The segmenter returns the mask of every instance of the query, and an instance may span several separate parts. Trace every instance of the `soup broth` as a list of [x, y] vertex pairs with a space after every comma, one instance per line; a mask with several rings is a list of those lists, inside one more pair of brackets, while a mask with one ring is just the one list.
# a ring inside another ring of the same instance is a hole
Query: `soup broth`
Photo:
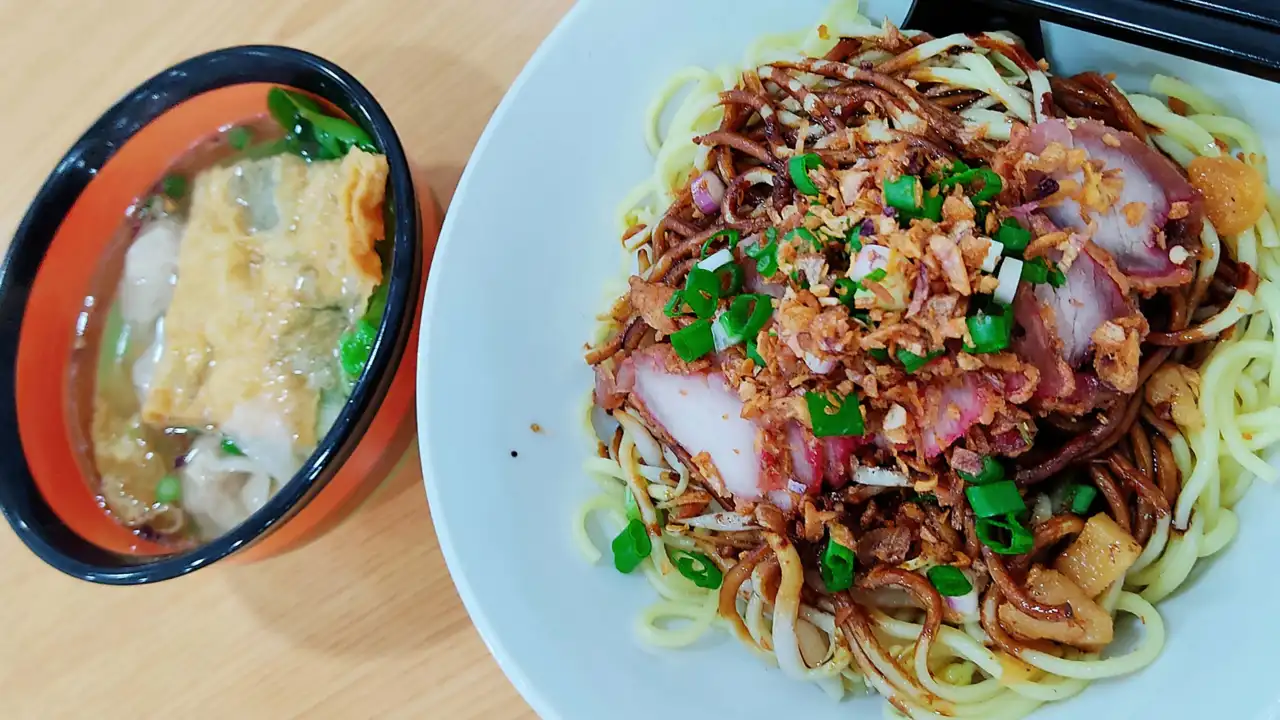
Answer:
[[386, 299], [380, 251], [387, 164], [358, 126], [325, 114], [311, 99], [276, 89], [269, 95], [270, 116], [225, 129], [197, 144], [129, 210], [105, 258], [79, 323], [71, 382], [83, 458], [104, 509], [125, 525], [148, 536], [181, 545], [207, 541], [231, 529], [259, 509], [292, 477], [335, 421], [367, 359]]

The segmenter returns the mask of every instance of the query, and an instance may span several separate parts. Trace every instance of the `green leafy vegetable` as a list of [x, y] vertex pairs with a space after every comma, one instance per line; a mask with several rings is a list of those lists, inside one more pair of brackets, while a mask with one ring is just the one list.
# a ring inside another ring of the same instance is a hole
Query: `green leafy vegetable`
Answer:
[[359, 126], [347, 120], [328, 115], [315, 100], [305, 95], [275, 86], [268, 91], [268, 111], [286, 132], [286, 145], [304, 155], [311, 155], [306, 149], [308, 143], [313, 143], [324, 151], [316, 154], [318, 159], [334, 159], [342, 157], [353, 147], [358, 147], [368, 152], [378, 152], [370, 136]]

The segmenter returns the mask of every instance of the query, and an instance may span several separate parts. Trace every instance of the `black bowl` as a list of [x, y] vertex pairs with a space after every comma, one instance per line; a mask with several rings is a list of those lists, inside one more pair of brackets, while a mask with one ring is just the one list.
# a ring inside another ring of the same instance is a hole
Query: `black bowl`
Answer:
[[[292, 48], [273, 46], [241, 46], [210, 52], [178, 64], [148, 79], [113, 106], [75, 143], [50, 174], [22, 220], [0, 270], [0, 378], [0, 455], [6, 459], [0, 470], [0, 510], [21, 540], [38, 556], [57, 569], [80, 579], [107, 584], [137, 584], [164, 580], [199, 569], [258, 542], [278, 529], [321, 492], [355, 449], [388, 392], [412, 331], [422, 283], [422, 220], [407, 158], [390, 120], [369, 91], [347, 72], [323, 58]], [[364, 128], [388, 159], [387, 225], [392, 243], [387, 306], [370, 360], [337, 421], [299, 472], [254, 515], [221, 537], [192, 549], [159, 554], [133, 555], [109, 550], [82, 537], [65, 523], [37, 485], [20, 437], [16, 386], [19, 334], [37, 273], [63, 220], [99, 172], [133, 136], [155, 119], [185, 101], [208, 92], [245, 83], [270, 83], [303, 90], [327, 100]]]

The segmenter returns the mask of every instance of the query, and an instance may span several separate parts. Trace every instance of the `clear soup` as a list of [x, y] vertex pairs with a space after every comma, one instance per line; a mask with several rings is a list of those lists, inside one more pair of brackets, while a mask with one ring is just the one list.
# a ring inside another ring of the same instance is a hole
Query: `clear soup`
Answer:
[[271, 114], [202, 139], [129, 208], [99, 270], [79, 321], [71, 372], [73, 431], [84, 467], [105, 512], [142, 535], [181, 547], [207, 541], [238, 525], [263, 506], [296, 473], [336, 419], [367, 360], [385, 303], [383, 204], [388, 163], [360, 128], [328, 113], [308, 97], [274, 88], [268, 97]]

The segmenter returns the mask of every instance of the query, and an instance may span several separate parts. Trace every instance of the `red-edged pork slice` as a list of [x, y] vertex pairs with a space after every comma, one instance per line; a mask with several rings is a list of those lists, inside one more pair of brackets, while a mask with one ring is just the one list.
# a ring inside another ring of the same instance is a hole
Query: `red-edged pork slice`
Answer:
[[1074, 376], [1062, 353], [1062, 344], [1056, 333], [1053, 311], [1042, 304], [1030, 285], [1024, 283], [1019, 289], [1013, 305], [1014, 315], [1018, 328], [1013, 341], [1013, 349], [1022, 358], [1037, 368], [1040, 376], [1034, 396], [1041, 398], [1058, 398], [1074, 391]]
[[839, 489], [849, 482], [850, 476], [851, 460], [856, 449], [870, 441], [870, 436], [840, 436], [824, 438], [825, 476], [827, 482], [833, 489]]
[[[1192, 279], [1191, 269], [1172, 262], [1168, 249], [1156, 234], [1165, 227], [1174, 203], [1186, 203], [1186, 215], [1181, 214], [1172, 241], [1186, 245], [1198, 242], [1202, 203], [1199, 195], [1172, 161], [1131, 134], [1110, 128], [1098, 121], [1053, 119], [1034, 125], [1027, 138], [1029, 152], [1039, 154], [1055, 142], [1068, 151], [1079, 147], [1095, 165], [1100, 163], [1102, 172], [1119, 171], [1120, 189], [1116, 200], [1101, 212], [1095, 207], [1083, 207], [1074, 196], [1043, 209], [1058, 226], [1085, 232], [1094, 224], [1093, 241], [1113, 257], [1118, 267], [1140, 287], [1151, 288], [1184, 284]], [[1072, 172], [1064, 168], [1050, 175], [1056, 181], [1074, 180], [1077, 187], [1086, 187], [1086, 175], [1082, 168]]]
[[1064, 412], [1077, 415], [1082, 415], [1096, 409], [1110, 407], [1121, 397], [1121, 393], [1107, 385], [1093, 372], [1076, 372], [1074, 378], [1074, 390], [1068, 395], [1059, 399], [1054, 403], [1056, 408]]
[[742, 499], [758, 499], [761, 495], [761, 464], [756, 451], [757, 425], [741, 417], [743, 406], [736, 392], [727, 386], [719, 373], [682, 373], [672, 369], [667, 361], [666, 346], [655, 346], [654, 351], [637, 353], [626, 361], [633, 366], [634, 379], [631, 397], [633, 402], [676, 443], [693, 458], [706, 453], [714, 470], [709, 480], [718, 490]]
[[989, 407], [993, 399], [991, 390], [975, 374], [969, 373], [952, 382], [943, 390], [936, 415], [926, 426], [922, 433], [923, 448], [927, 458], [935, 457], [967, 432], [969, 428], [989, 415]]
[[813, 434], [800, 424], [793, 422], [788, 425], [787, 436], [791, 455], [793, 479], [805, 486], [807, 494], [817, 494], [820, 490], [825, 470], [824, 445]]
[[1065, 284], [1056, 288], [1047, 283], [1036, 285], [1034, 289], [1035, 298], [1052, 312], [1056, 334], [1062, 345], [1061, 353], [1071, 367], [1078, 367], [1089, 357], [1093, 342], [1092, 337], [1097, 328], [1106, 321], [1129, 316], [1135, 312], [1126, 294], [1108, 268], [1093, 255], [1093, 248], [1074, 235], [1072, 242], [1078, 254], [1065, 273]]

